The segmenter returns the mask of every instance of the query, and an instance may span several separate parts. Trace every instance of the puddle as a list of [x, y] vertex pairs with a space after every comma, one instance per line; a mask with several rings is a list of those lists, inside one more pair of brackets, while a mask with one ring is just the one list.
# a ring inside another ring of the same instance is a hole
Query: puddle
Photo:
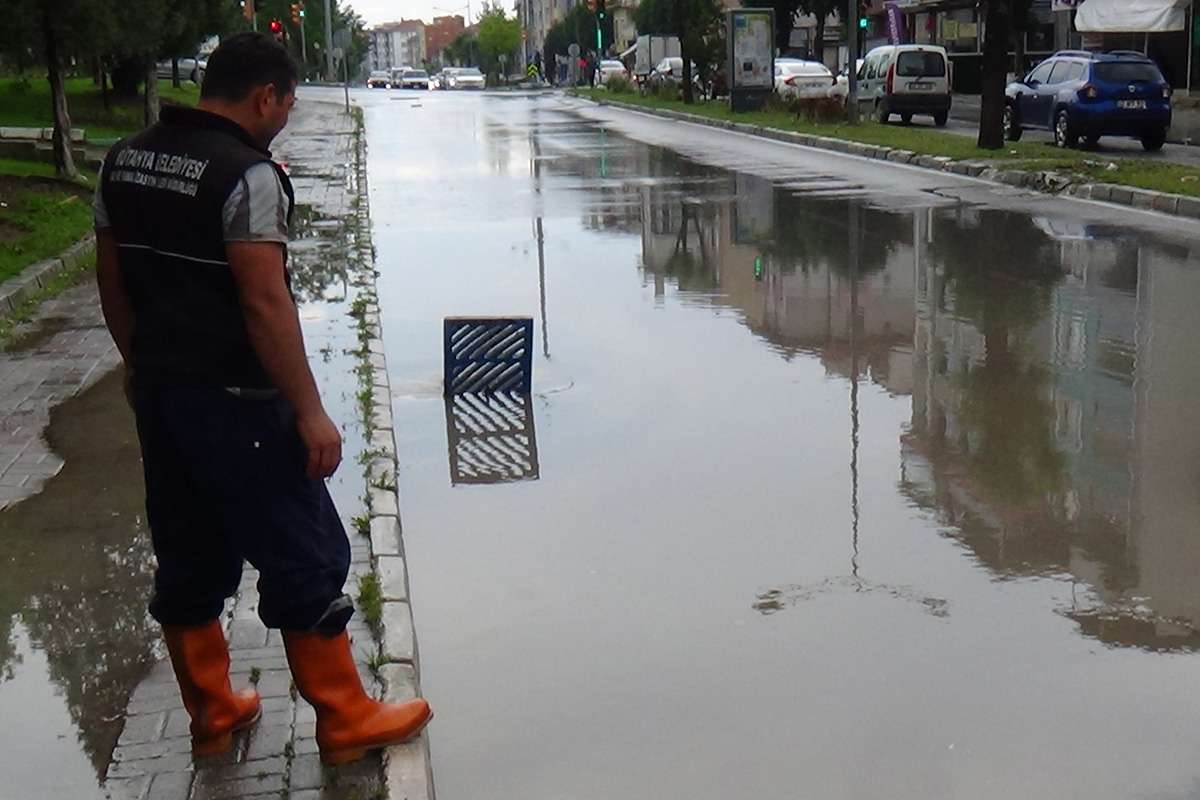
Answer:
[[[1200, 437], [1187, 422], [1200, 382], [1191, 318], [1200, 287], [1200, 239], [1178, 223], [1029, 195], [606, 111], [581, 119], [559, 98], [437, 97], [421, 114], [365, 97], [384, 325], [396, 399], [405, 536], [426, 693], [440, 714], [430, 737], [441, 798], [765, 797], [943, 797], [1184, 797], [1200, 780], [1191, 741], [1176, 732], [1200, 727], [1197, 669]], [[537, 325], [534, 378], [537, 478], [480, 486], [454, 485], [470, 420], [419, 388], [440, 372], [443, 316], [530, 315]]]

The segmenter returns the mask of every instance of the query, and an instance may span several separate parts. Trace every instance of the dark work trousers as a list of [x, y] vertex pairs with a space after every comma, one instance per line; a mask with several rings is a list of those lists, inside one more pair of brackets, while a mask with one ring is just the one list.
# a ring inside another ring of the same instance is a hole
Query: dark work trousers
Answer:
[[259, 570], [260, 618], [269, 627], [305, 631], [316, 623], [333, 600], [341, 597], [350, 562], [349, 541], [323, 481], [307, 478], [305, 453], [289, 404], [277, 395], [264, 399], [241, 398], [220, 387], [146, 385], [136, 379], [134, 406], [143, 457], [149, 526], [158, 563], [150, 612], [163, 625], [195, 625], [219, 618], [226, 598], [237, 593], [244, 559]]

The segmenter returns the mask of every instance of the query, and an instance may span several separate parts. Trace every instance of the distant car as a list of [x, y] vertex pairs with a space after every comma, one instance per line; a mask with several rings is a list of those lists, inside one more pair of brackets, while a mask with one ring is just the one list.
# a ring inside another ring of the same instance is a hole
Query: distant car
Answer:
[[411, 69], [403, 72], [399, 79], [399, 86], [403, 89], [421, 89], [428, 90], [430, 82], [428, 73], [423, 70]]
[[372, 89], [377, 88], [382, 88], [387, 89], [391, 87], [391, 79], [390, 72], [386, 70], [377, 70], [371, 72], [366, 81], [367, 87]]
[[820, 62], [803, 60], [777, 59], [775, 63], [774, 90], [782, 97], [810, 99], [829, 97], [838, 84], [830, 69]]
[[951, 106], [951, 68], [945, 49], [939, 46], [906, 44], [876, 47], [867, 54], [858, 75], [858, 101], [861, 106], [869, 106], [871, 114], [880, 122], [886, 123], [892, 115], [898, 115], [906, 125], [917, 114], [931, 116], [938, 127], [946, 126]]
[[[683, 59], [679, 57], [669, 57], [661, 60], [651, 71], [646, 80], [647, 85], [652, 89], [657, 89], [661, 87], [681, 87], [683, 80]], [[702, 88], [698, 69], [693, 61], [691, 65], [691, 76], [694, 86], [698, 89]]]
[[485, 88], [486, 81], [479, 69], [472, 67], [456, 67], [445, 70], [444, 88], [455, 90], [476, 89], [480, 90]]
[[[181, 79], [188, 80], [198, 84], [202, 83], [207, 63], [206, 59], [190, 57], [180, 57], [178, 61], [179, 74]], [[173, 68], [171, 59], [167, 59], [156, 63], [157, 78], [162, 79], [173, 79]]]
[[603, 60], [599, 63], [596, 75], [597, 85], [607, 85], [609, 80], [614, 77], [629, 79], [630, 75], [623, 62], [616, 60]]
[[1155, 63], [1140, 53], [1122, 50], [1106, 54], [1079, 51], [1060, 51], [1040, 64], [1020, 81], [1012, 83], [1007, 87], [1004, 125], [1007, 138], [1017, 141], [1027, 127], [1050, 130], [1058, 147], [1075, 147], [1082, 138], [1088, 146], [1094, 146], [1102, 136], [1126, 136], [1139, 139], [1146, 151], [1158, 151], [1163, 147], [1172, 119], [1172, 90]]

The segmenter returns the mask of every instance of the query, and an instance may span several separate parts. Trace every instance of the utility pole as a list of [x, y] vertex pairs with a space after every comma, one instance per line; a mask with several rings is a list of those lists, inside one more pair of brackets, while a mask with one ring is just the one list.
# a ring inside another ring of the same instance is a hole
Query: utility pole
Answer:
[[857, 65], [859, 49], [859, 0], [849, 0], [849, 17], [846, 24], [847, 32], [848, 58], [848, 85], [847, 106], [849, 124], [857, 124], [859, 120], [857, 77]]
[[332, 21], [331, 0], [324, 0], [324, 25], [325, 41], [324, 48], [326, 59], [326, 80], [332, 82], [336, 80], [335, 73], [333, 55], [333, 44]]
[[299, 21], [300, 35], [302, 50], [302, 65], [303, 77], [307, 79], [307, 54], [305, 28], [305, 10], [302, 3], [300, 3], [299, 14]]

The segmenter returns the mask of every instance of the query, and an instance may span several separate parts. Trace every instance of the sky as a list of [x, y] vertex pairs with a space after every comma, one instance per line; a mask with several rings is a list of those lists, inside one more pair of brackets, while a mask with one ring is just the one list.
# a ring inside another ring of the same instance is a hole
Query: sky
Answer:
[[[346, 4], [353, 8], [365, 21], [368, 26], [391, 21], [419, 18], [429, 22], [435, 16], [455, 14], [466, 16], [466, 0], [348, 0]], [[471, 12], [476, 15], [482, 7], [483, 0], [471, 0]]]

